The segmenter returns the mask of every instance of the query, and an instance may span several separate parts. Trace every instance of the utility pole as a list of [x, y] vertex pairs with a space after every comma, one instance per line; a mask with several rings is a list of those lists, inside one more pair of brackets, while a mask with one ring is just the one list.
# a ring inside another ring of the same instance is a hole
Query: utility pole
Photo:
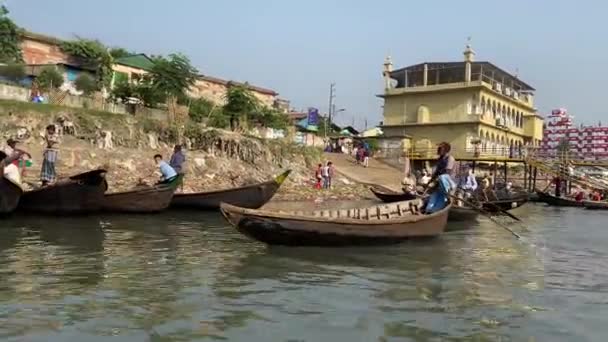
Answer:
[[332, 115], [335, 108], [334, 100], [335, 96], [335, 83], [331, 83], [330, 86], [329, 101], [328, 114], [328, 118], [330, 127], [331, 127], [332, 119]]

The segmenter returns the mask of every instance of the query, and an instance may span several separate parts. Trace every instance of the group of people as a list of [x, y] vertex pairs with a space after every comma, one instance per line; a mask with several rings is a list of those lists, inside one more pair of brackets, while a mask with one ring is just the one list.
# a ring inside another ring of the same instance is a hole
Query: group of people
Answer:
[[325, 165], [321, 164], [320, 163], [315, 171], [315, 183], [314, 187], [317, 189], [330, 189], [332, 186], [332, 180], [335, 174], [335, 170], [332, 162], [328, 161]]
[[[32, 156], [27, 152], [17, 147], [18, 141], [12, 138], [7, 140], [6, 145], [0, 152], [0, 170], [5, 178], [17, 185], [23, 186], [22, 180], [25, 173], [25, 166], [31, 164]], [[60, 142], [60, 138], [56, 129], [55, 125], [48, 125], [45, 130], [44, 141], [44, 149], [42, 155], [42, 162], [40, 174], [40, 182], [43, 187], [55, 183], [57, 179], [56, 165], [59, 154], [58, 146]], [[183, 172], [183, 165], [186, 160], [181, 145], [176, 145], [169, 163], [164, 161], [162, 155], [158, 154], [154, 155], [155, 162], [159, 169], [161, 176], [159, 183], [165, 183], [170, 182]]]
[[369, 165], [370, 151], [370, 147], [368, 143], [364, 142], [359, 144], [353, 149], [354, 156], [357, 164], [366, 167], [370, 166]]
[[444, 203], [447, 198], [453, 196], [461, 200], [488, 201], [494, 201], [501, 197], [509, 197], [512, 193], [512, 183], [508, 181], [500, 191], [494, 191], [491, 177], [486, 175], [479, 182], [472, 167], [467, 166], [462, 174], [456, 176], [456, 162], [454, 157], [450, 155], [451, 147], [449, 143], [444, 142], [438, 145], [437, 152], [439, 156], [436, 166], [430, 174], [426, 169], [415, 175], [411, 171], [409, 162], [406, 158], [405, 176], [402, 182], [404, 192], [415, 194], [427, 192], [431, 189], [438, 189], [442, 191], [434, 191], [431, 195], [427, 205], [426, 212], [433, 212], [441, 208], [441, 203]]

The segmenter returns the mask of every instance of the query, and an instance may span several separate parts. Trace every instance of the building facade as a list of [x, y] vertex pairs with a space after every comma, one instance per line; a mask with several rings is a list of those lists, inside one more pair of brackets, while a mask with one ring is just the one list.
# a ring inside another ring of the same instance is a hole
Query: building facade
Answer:
[[568, 151], [571, 158], [590, 160], [599, 160], [608, 157], [608, 127], [603, 126], [599, 122], [597, 126], [575, 126], [573, 122], [573, 117], [567, 113], [566, 109], [555, 109], [546, 118], [545, 123], [543, 140], [540, 146], [540, 152], [542, 156], [552, 157], [559, 156], [561, 152]]
[[524, 82], [489, 62], [475, 62], [475, 52], [467, 45], [463, 62], [430, 62], [418, 64], [394, 70], [389, 56], [384, 65], [385, 92], [380, 97], [384, 99], [384, 119], [382, 128], [387, 138], [395, 141], [402, 137], [402, 148], [433, 154], [438, 143], [444, 141], [449, 142], [456, 157], [465, 158], [476, 153], [488, 157], [516, 157], [525, 145], [538, 145], [542, 139], [543, 120], [534, 107], [534, 89]]
[[[86, 69], [78, 59], [63, 52], [61, 48], [62, 39], [25, 31], [21, 36], [21, 48], [25, 64], [33, 66], [48, 65], [56, 65], [65, 66], [66, 70]], [[248, 88], [263, 106], [274, 108], [286, 113], [289, 111], [289, 101], [278, 98], [278, 93], [274, 90], [245, 83], [231, 81], [209, 76], [200, 75], [195, 84], [189, 91], [189, 95], [196, 98], [204, 98], [219, 105], [223, 105], [228, 88], [233, 85], [240, 85]], [[152, 69], [153, 61], [143, 53], [116, 59], [113, 68], [112, 86], [117, 82], [123, 80], [130, 82], [136, 82]], [[66, 87], [70, 87], [72, 78], [70, 73], [65, 73]]]

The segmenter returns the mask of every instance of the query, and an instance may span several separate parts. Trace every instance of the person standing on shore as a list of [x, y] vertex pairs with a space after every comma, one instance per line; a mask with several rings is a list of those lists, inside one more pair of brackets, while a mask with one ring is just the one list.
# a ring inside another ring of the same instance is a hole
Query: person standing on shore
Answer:
[[[173, 154], [171, 157], [169, 164], [177, 173], [183, 175], [184, 173], [183, 169], [183, 165], [186, 160], [186, 158], [183, 152], [182, 151], [182, 145], [177, 144], [179, 145], [175, 145]], [[183, 190], [183, 177], [179, 182], [178, 186]]]
[[321, 189], [322, 185], [322, 179], [323, 181], [322, 172], [323, 166], [322, 164], [318, 164], [318, 166], [316, 170], [315, 171], [315, 186], [313, 186], [317, 189]]
[[323, 181], [323, 189], [328, 189], [329, 187], [329, 162], [324, 166], [322, 167], [321, 172], [322, 177]]
[[55, 125], [47, 125], [46, 130], [45, 139], [46, 147], [43, 153], [43, 163], [42, 163], [40, 179], [41, 179], [42, 186], [46, 186], [55, 182], [56, 180], [56, 171], [55, 167], [57, 160], [59, 151], [56, 147], [59, 142], [59, 137], [56, 131]]
[[183, 172], [182, 168], [183, 164], [186, 160], [186, 158], [182, 151], [182, 146], [180, 145], [175, 145], [174, 150], [174, 152], [171, 157], [169, 164], [178, 174], [182, 174]]

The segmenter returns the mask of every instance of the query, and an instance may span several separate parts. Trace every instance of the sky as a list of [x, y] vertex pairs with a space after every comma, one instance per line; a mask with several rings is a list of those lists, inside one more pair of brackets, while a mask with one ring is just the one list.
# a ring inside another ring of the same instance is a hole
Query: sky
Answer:
[[148, 54], [165, 54], [180, 52], [187, 55], [202, 74], [240, 81], [276, 90], [297, 109], [315, 107], [327, 112], [330, 83], [336, 82], [336, 107], [346, 109], [337, 115], [336, 122], [363, 128], [366, 119], [370, 127], [382, 120], [382, 101], [375, 96], [383, 91], [382, 64], [389, 53], [396, 68], [427, 61], [460, 61], [469, 36], [478, 61], [489, 61], [513, 73], [517, 70], [520, 78], [536, 88], [536, 104], [541, 115], [555, 108], [566, 108], [576, 121], [590, 124], [606, 118], [608, 111], [604, 97], [608, 89], [608, 21], [604, 20], [608, 9], [608, 1], [522, 0], [496, 1], [324, 0], [293, 1], [289, 0], [103, 0], [1, 0], [8, 8], [15, 23], [29, 30], [68, 39], [76, 36], [98, 39], [108, 45]]

